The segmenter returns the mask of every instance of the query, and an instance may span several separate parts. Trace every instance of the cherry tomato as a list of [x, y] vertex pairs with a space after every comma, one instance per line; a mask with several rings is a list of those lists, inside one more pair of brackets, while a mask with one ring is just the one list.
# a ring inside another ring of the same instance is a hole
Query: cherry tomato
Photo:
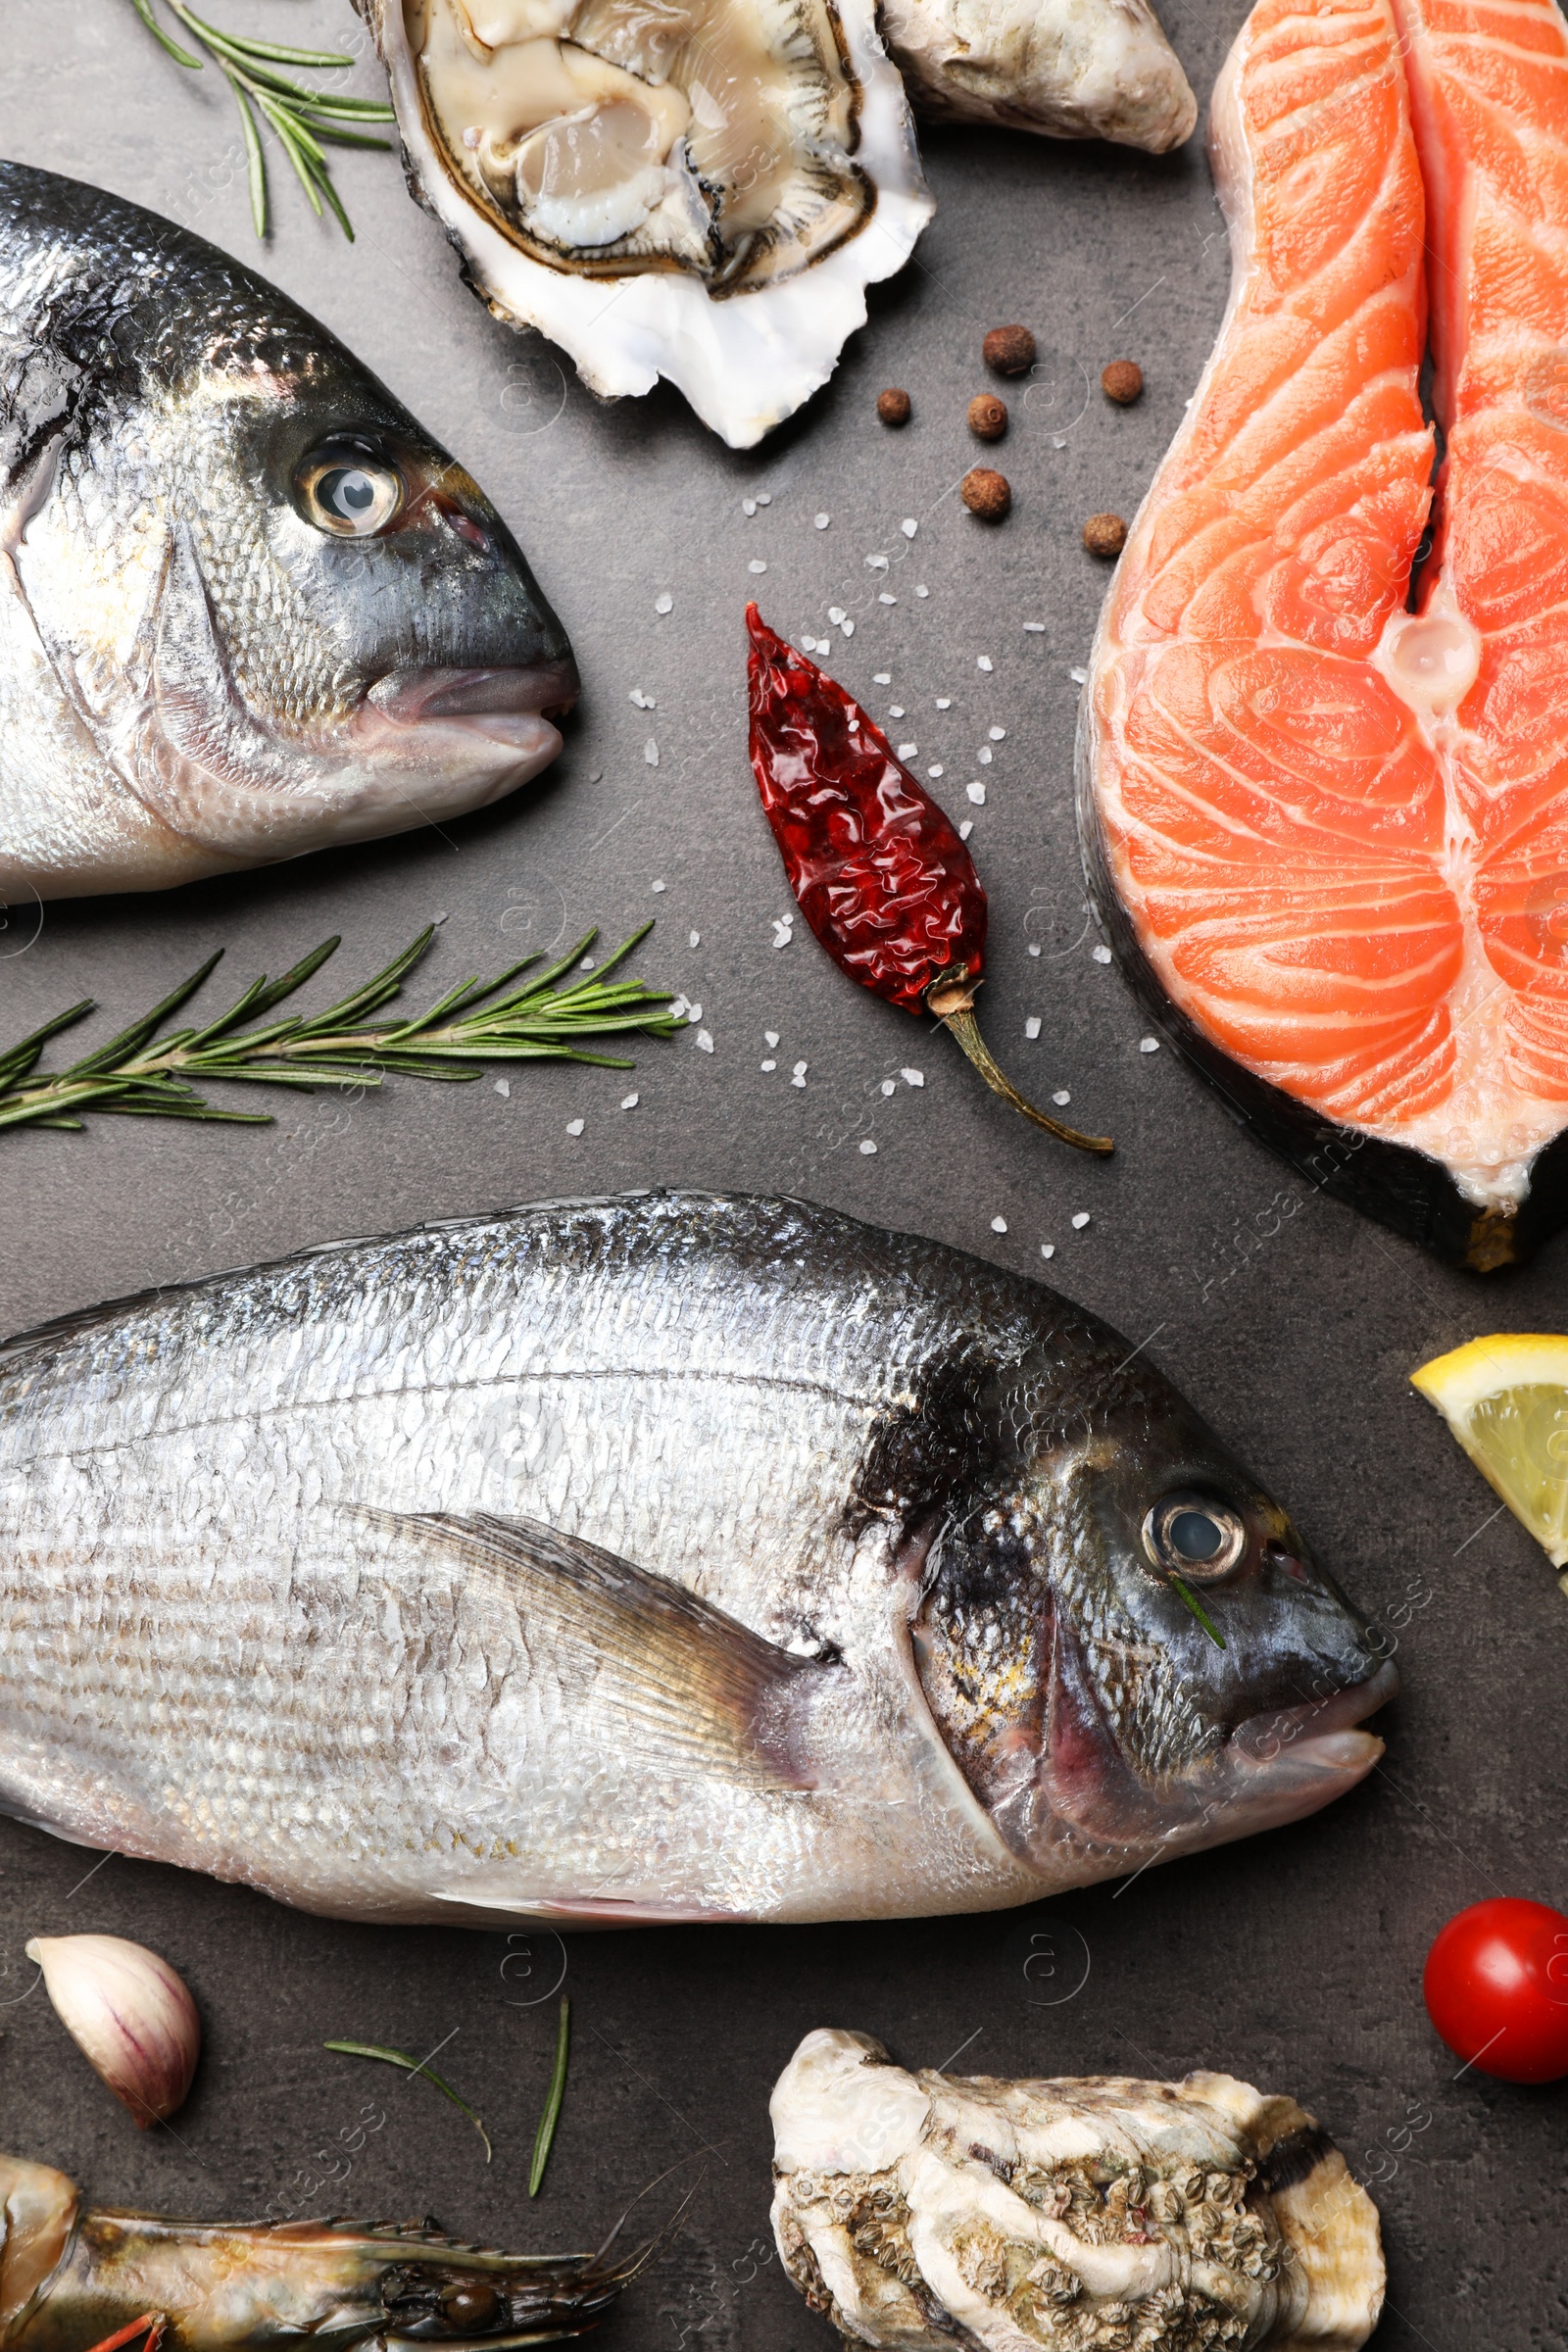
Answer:
[[1568, 1915], [1539, 1902], [1503, 1897], [1473, 1905], [1452, 1918], [1433, 1941], [1424, 1969], [1423, 1991], [1431, 2022], [1449, 2048], [1480, 2072], [1522, 2084], [1547, 2082], [1568, 2075]]

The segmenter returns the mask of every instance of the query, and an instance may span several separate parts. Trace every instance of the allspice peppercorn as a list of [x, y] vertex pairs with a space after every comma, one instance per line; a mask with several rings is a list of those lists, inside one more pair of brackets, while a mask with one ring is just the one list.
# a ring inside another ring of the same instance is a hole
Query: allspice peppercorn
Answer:
[[1006, 376], [1014, 376], [1027, 372], [1036, 359], [1036, 341], [1032, 331], [1020, 324], [1009, 324], [993, 329], [983, 338], [982, 355], [985, 365], [995, 372]]
[[1123, 549], [1127, 535], [1127, 525], [1123, 518], [1111, 513], [1101, 513], [1088, 518], [1083, 527], [1083, 544], [1087, 551], [1098, 557], [1117, 557]]
[[1010, 486], [1003, 474], [988, 467], [976, 467], [967, 472], [960, 485], [960, 496], [965, 507], [979, 518], [988, 522], [999, 522], [1009, 514], [1011, 502]]
[[1106, 397], [1117, 405], [1132, 405], [1141, 395], [1145, 385], [1142, 370], [1136, 363], [1126, 360], [1117, 360], [1110, 363], [1103, 368], [1101, 381], [1102, 390]]
[[1003, 437], [1008, 426], [1008, 413], [1005, 403], [994, 394], [983, 393], [975, 396], [968, 405], [967, 421], [969, 429], [976, 437], [986, 441], [995, 441]]
[[901, 388], [886, 388], [879, 393], [876, 402], [876, 412], [880, 420], [887, 426], [902, 427], [909, 421], [912, 406], [909, 394]]

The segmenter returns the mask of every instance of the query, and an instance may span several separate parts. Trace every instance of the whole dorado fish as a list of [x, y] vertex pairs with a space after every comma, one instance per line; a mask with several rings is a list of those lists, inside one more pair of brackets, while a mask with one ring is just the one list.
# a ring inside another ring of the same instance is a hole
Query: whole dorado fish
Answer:
[[166, 220], [79, 182], [0, 162], [0, 901], [154, 889], [407, 828], [485, 805], [540, 771], [562, 745], [552, 720], [577, 698], [569, 643], [506, 526], [474, 482], [330, 334], [250, 270]]
[[1275, 1505], [1139, 1351], [1052, 1291], [928, 1242], [879, 1232], [805, 1203], [672, 1193], [544, 1206], [325, 1250], [73, 1317], [0, 1348], [0, 1807], [77, 1841], [198, 1868], [322, 1913], [388, 1922], [810, 1920], [963, 1911], [1014, 1904], [1309, 1813], [1358, 1782], [1383, 1751], [1357, 1724], [1397, 1687], [1373, 1636]]

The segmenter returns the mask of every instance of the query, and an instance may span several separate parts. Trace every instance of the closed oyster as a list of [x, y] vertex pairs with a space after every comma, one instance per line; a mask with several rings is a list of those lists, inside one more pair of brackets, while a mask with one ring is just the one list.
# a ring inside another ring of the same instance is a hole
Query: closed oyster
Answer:
[[387, 65], [411, 183], [466, 256], [470, 281], [499, 318], [539, 328], [568, 352], [588, 386], [605, 397], [646, 392], [662, 373], [731, 446], [750, 446], [801, 405], [831, 373], [847, 335], [866, 318], [864, 287], [902, 268], [934, 208], [923, 183], [904, 88], [876, 34], [873, 0], [359, 0]]
[[898, 2352], [952, 2352], [956, 2341], [1004, 2352], [1357, 2352], [1377, 2325], [1386, 2282], [1377, 2212], [1330, 2140], [1298, 2105], [1222, 2075], [1197, 2072], [1176, 2084], [1118, 2078], [1012, 2082], [901, 2070], [874, 2039], [842, 2030], [817, 2030], [805, 2037], [775, 2087], [774, 2231], [788, 2276], [847, 2341]]
[[1101, 138], [1161, 154], [1188, 139], [1196, 126], [1198, 101], [1148, 0], [883, 0], [883, 28], [918, 114], [930, 120], [992, 122], [1061, 138]]

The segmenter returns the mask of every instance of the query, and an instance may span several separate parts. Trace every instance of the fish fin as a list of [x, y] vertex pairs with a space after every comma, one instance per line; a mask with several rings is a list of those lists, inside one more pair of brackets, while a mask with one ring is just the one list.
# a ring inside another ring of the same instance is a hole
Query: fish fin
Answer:
[[518, 1608], [526, 1630], [549, 1626], [557, 1655], [591, 1660], [596, 1675], [609, 1674], [628, 1733], [663, 1756], [684, 1755], [697, 1767], [733, 1782], [807, 1789], [815, 1785], [799, 1752], [802, 1711], [823, 1675], [845, 1670], [787, 1652], [685, 1589], [591, 1543], [524, 1518], [439, 1514], [388, 1515], [403, 1531], [417, 1531], [460, 1551], [471, 1578], [489, 1583]]

